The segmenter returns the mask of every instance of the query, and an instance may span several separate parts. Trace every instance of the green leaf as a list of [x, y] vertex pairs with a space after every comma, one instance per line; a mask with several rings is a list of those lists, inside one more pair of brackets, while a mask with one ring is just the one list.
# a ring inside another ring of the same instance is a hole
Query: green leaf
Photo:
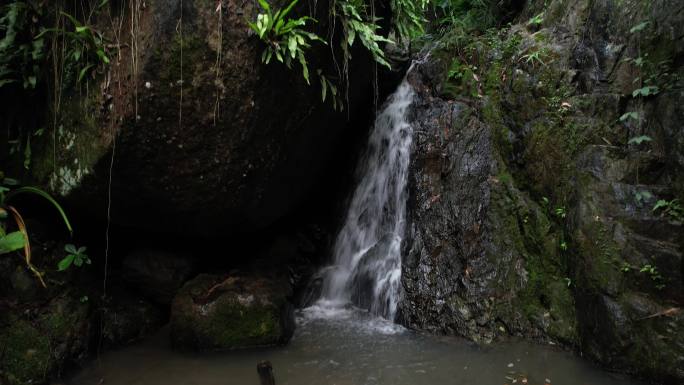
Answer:
[[356, 35], [356, 33], [354, 29], [349, 29], [348, 32], [347, 41], [347, 45], [351, 47], [353, 45]]
[[258, 0], [259, 3], [264, 10], [268, 12], [270, 11], [270, 7], [267, 1], [265, 0]]
[[659, 209], [663, 208], [667, 208], [669, 206], [669, 202], [661, 199], [657, 201], [652, 210], [652, 212], [654, 212]]
[[654, 95], [658, 93], [659, 93], [659, 88], [656, 86], [645, 86], [645, 87], [638, 89], [634, 90], [632, 94], [633, 97], [635, 98], [639, 96], [645, 96]]
[[625, 120], [632, 118], [630, 119], [638, 120], [639, 116], [640, 115], [636, 112], [630, 111], [632, 112], [628, 112], [622, 115], [619, 119], [622, 122], [627, 121]]
[[298, 0], [293, 0], [288, 6], [282, 13], [279, 17], [283, 18], [289, 14], [292, 9], [298, 2]]
[[72, 264], [74, 262], [75, 256], [74, 254], [69, 254], [63, 259], [58, 263], [58, 271], [63, 271], [69, 268]]
[[298, 59], [302, 67], [302, 72], [303, 76], [307, 83], [308, 84], [310, 84], [309, 77], [309, 73], [307, 64], [306, 60], [302, 51], [299, 51]]
[[69, 19], [73, 24], [77, 28], [82, 26], [82, 24], [76, 19], [71, 15], [67, 13], [62, 11], [61, 14]]
[[26, 146], [24, 152], [24, 160], [23, 165], [26, 170], [29, 170], [31, 161], [32, 153], [30, 140], [31, 136], [28, 136]]
[[278, 20], [275, 26], [274, 30], [276, 34], [276, 35], [280, 35], [280, 31], [285, 22], [285, 20], [281, 18], [281, 19]]
[[636, 144], [638, 145], [644, 142], [649, 142], [653, 140], [650, 136], [645, 135], [641, 135], [641, 136], [634, 137], [630, 139], [629, 138], [628, 144]]
[[95, 65], [93, 64], [89, 64], [81, 69], [78, 76], [77, 81], [77, 82], [81, 82], [82, 80], [90, 69]]
[[72, 227], [62, 207], [46, 192], [38, 188], [29, 186], [26, 186], [13, 190], [6, 195], [6, 201], [7, 201], [18, 195], [27, 193], [30, 194], [34, 194], [44, 198], [56, 208], [61, 216], [66, 226], [70, 233], [74, 233]]
[[73, 261], [73, 264], [78, 267], [81, 267], [83, 264], [83, 258], [78, 255], [76, 255]]
[[294, 59], [297, 53], [297, 40], [295, 36], [291, 35], [290, 34], [288, 41], [288, 48], [290, 52], [292, 58]]
[[30, 88], [33, 89], [36, 87], [37, 81], [37, 77], [32, 75], [27, 77], [25, 82], [24, 84], [24, 88], [26, 89]]
[[633, 33], [641, 31], [650, 23], [647, 20], [636, 25], [630, 29], [630, 33]]
[[98, 49], [96, 53], [97, 53], [97, 55], [101, 60], [103, 63], [108, 64], [110, 63], [110, 61], [103, 49]]
[[75, 245], [71, 244], [66, 244], [64, 250], [69, 253], [74, 254], [78, 253], [77, 249], [76, 249]]
[[19, 181], [13, 178], [9, 178], [5, 177], [2, 181], [2, 185], [3, 184], [7, 186], [15, 186], [19, 185]]
[[327, 90], [327, 84], [326, 79], [325, 77], [321, 75], [321, 84], [322, 102], [325, 102], [326, 98]]
[[0, 237], [0, 254], [4, 254], [23, 248], [25, 245], [26, 241], [25, 237], [23, 233], [19, 231], [16, 231]]

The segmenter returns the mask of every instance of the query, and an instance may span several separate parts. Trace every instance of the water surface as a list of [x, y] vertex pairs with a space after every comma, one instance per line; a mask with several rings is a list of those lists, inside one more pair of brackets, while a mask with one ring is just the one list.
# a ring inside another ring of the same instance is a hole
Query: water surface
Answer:
[[298, 328], [292, 341], [286, 347], [244, 350], [207, 354], [186, 354], [174, 351], [170, 347], [166, 330], [136, 345], [104, 354], [66, 383], [72, 385], [259, 385], [255, 364], [261, 360], [270, 360], [273, 365], [277, 385], [420, 385], [425, 384], [486, 385], [523, 384], [525, 378], [528, 384], [577, 385], [635, 385], [639, 384], [624, 377], [608, 373], [569, 353], [550, 347], [521, 342], [497, 344], [486, 348], [479, 348], [460, 339], [428, 336], [410, 331], [352, 308], [326, 307], [322, 305], [303, 310], [298, 316]]

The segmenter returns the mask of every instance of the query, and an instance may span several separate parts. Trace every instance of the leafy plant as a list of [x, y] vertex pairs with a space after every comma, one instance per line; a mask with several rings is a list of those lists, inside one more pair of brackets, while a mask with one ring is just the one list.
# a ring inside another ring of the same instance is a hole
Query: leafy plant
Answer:
[[544, 19], [543, 16], [543, 12], [534, 16], [528, 20], [527, 25], [528, 26], [537, 26], [541, 25]]
[[40, 36], [35, 36], [38, 26], [34, 21], [38, 16], [38, 11], [24, 2], [14, 1], [0, 7], [0, 34], [4, 37], [0, 38], [0, 88], [6, 85], [14, 83], [22, 83], [24, 89], [32, 89], [36, 87], [40, 74], [42, 61], [45, 56], [45, 40]]
[[556, 209], [555, 207], [554, 213], [556, 216], [562, 219], [566, 218], [567, 214], [566, 208], [564, 207], [557, 207]]
[[343, 110], [344, 107], [341, 96], [338, 91], [337, 86], [332, 82], [323, 74], [322, 70], [318, 69], [317, 72], [321, 86], [321, 99], [324, 103], [326, 99], [330, 99], [334, 110]]
[[91, 265], [91, 261], [89, 257], [85, 254], [86, 250], [86, 247], [81, 247], [77, 249], [73, 244], [68, 244], [64, 246], [67, 254], [58, 264], [58, 271], [64, 271], [68, 269], [72, 264], [80, 268], [83, 264]]
[[306, 16], [291, 19], [287, 17], [299, 0], [294, 0], [286, 7], [273, 12], [272, 8], [266, 0], [259, 0], [259, 4], [265, 12], [258, 14], [255, 22], [248, 22], [250, 27], [266, 45], [261, 58], [263, 63], [268, 64], [274, 56], [280, 62], [291, 68], [292, 60], [297, 59], [302, 67], [302, 74], [307, 83], [310, 84], [308, 67], [305, 55], [305, 50], [311, 47], [311, 42], [318, 41], [327, 44], [320, 37], [303, 29], [308, 21], [317, 22], [313, 18]]
[[646, 273], [648, 274], [658, 290], [662, 290], [665, 286], [663, 277], [660, 274], [656, 266], [649, 264], [644, 264], [639, 270], [640, 273]]
[[344, 34], [344, 38], [341, 44], [346, 62], [351, 58], [350, 50], [357, 38], [361, 43], [371, 54], [373, 58], [377, 63], [390, 69], [390, 65], [386, 60], [384, 53], [380, 46], [380, 43], [386, 43], [395, 44], [392, 40], [377, 34], [379, 18], [368, 17], [366, 13], [366, 5], [360, 0], [342, 0], [336, 2], [337, 7], [336, 14], [340, 18]]
[[666, 200], [661, 199], [657, 201], [652, 210], [654, 212], [660, 210], [661, 213], [670, 217], [675, 220], [680, 221], [684, 220], [684, 208], [681, 204], [678, 199]]
[[642, 191], [637, 191], [635, 194], [635, 199], [637, 203], [637, 205], [641, 207], [643, 202], [646, 200], [653, 198], [653, 194], [650, 192], [646, 190]]
[[[43, 277], [44, 274], [35, 268], [31, 261], [31, 250], [29, 238], [25, 223], [21, 215], [18, 210], [9, 204], [16, 196], [27, 194], [35, 195], [44, 199], [56, 208], [70, 233], [73, 233], [71, 225], [62, 207], [47, 193], [39, 188], [28, 186], [15, 188], [19, 182], [10, 178], [5, 178], [3, 172], [0, 173], [0, 255], [10, 253], [24, 248], [24, 256], [26, 265], [31, 270], [41, 283], [43, 287], [46, 287]], [[8, 221], [10, 214], [18, 230], [7, 233]]]
[[651, 280], [655, 285], [656, 289], [661, 290], [665, 288], [665, 284], [664, 279], [658, 270], [656, 266], [649, 264], [645, 264], [640, 267], [631, 264], [627, 262], [623, 262], [620, 268], [620, 271], [626, 274], [636, 270], [639, 273], [647, 273]]
[[[482, 96], [479, 93], [479, 78], [476, 73], [478, 67], [464, 63], [462, 63], [458, 58], [454, 58], [450, 65], [447, 75], [447, 80], [454, 84], [454, 90], [456, 94], [469, 94], [474, 97]], [[447, 84], [444, 86], [451, 88], [451, 84]]]
[[393, 23], [401, 39], [406, 40], [422, 35], [425, 31], [424, 26], [427, 20], [424, 15], [429, 0], [391, 0], [391, 5], [393, 17]]
[[80, 82], [84, 79], [86, 75], [90, 74], [99, 67], [110, 63], [103, 34], [95, 29], [94, 27], [83, 24], [73, 16], [67, 13], [62, 11], [61, 16], [65, 17], [71, 25], [70, 31], [63, 28], [54, 28], [46, 29], [37, 36], [37, 39], [48, 33], [54, 33], [64, 37], [66, 50], [65, 51], [66, 68], [77, 70], [76, 83]]
[[494, 14], [497, 2], [490, 0], [434, 0], [434, 12], [438, 19], [438, 23], [444, 31], [452, 31], [455, 29], [460, 29], [464, 32], [475, 30], [479, 30], [483, 31], [492, 26], [496, 18]]
[[536, 64], [543, 66], [547, 65], [542, 58], [543, 54], [545, 57], [546, 53], [543, 49], [539, 49], [529, 52], [521, 56], [519, 60], [529, 64], [534, 68]]
[[645, 86], [638, 89], [637, 89], [632, 92], [632, 96], [635, 98], [640, 96], [644, 96], [644, 97], [658, 94], [660, 92], [658, 87], [656, 86]]

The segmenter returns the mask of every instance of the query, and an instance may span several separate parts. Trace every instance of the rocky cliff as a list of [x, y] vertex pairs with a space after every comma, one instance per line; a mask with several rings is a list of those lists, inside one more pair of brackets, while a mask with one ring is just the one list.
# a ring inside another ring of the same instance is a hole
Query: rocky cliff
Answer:
[[681, 309], [684, 279], [682, 218], [684, 137], [681, 126], [683, 57], [682, 3], [664, 0], [657, 6], [647, 1], [572, 1], [530, 2], [513, 26], [472, 35], [456, 30], [446, 35], [408, 77], [419, 95], [412, 116], [415, 132], [410, 179], [409, 222], [402, 276], [404, 292], [399, 320], [408, 326], [485, 342], [513, 334], [562, 344], [610, 368], [673, 384], [684, 380], [683, 314]]

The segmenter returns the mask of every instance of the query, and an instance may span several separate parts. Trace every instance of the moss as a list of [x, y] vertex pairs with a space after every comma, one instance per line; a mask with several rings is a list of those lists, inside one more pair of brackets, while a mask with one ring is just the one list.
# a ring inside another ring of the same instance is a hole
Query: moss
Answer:
[[[174, 302], [171, 320], [172, 330], [172, 338], [178, 347], [202, 350], [215, 349], [226, 349], [246, 347], [274, 345], [280, 343], [283, 338], [283, 331], [280, 324], [281, 309], [285, 304], [286, 299], [263, 282], [248, 282], [241, 278], [227, 283], [215, 299], [206, 302], [206, 294], [222, 282], [220, 277], [208, 275], [201, 275], [181, 289]], [[243, 291], [243, 284], [251, 288]]]
[[[510, 300], [497, 303], [493, 312], [497, 318], [503, 320], [513, 332], [529, 333], [531, 326], [542, 331], [550, 338], [570, 344], [575, 344], [577, 340], [576, 318], [573, 294], [567, 283], [567, 270], [559, 249], [560, 231], [555, 223], [548, 218], [545, 210], [514, 187], [514, 178], [505, 171], [499, 171], [498, 182], [492, 191], [492, 203], [490, 215], [497, 225], [493, 235], [493, 243], [508, 248], [514, 257], [522, 257], [523, 270], [515, 272], [501, 266], [500, 271], [509, 273], [499, 275], [497, 286], [499, 291], [513, 296]], [[494, 264], [500, 263], [501, 255], [492, 255], [491, 259]]]
[[590, 223], [578, 232], [575, 237], [577, 241], [579, 249], [579, 254], [583, 259], [584, 269], [583, 267], [584, 274], [580, 278], [582, 283], [583, 289], [590, 290], [595, 290], [613, 293], [619, 292], [622, 286], [623, 276], [619, 269], [622, 263], [622, 259], [619, 254], [620, 250], [613, 240], [609, 229], [599, 220]]
[[14, 317], [10, 317], [7, 325], [0, 334], [0, 378], [4, 377], [12, 384], [24, 384], [43, 381], [46, 375], [54, 365], [53, 359], [50, 348], [50, 339], [37, 328], [27, 321]]
[[246, 307], [236, 302], [228, 304], [221, 302], [220, 307], [215, 317], [211, 319], [207, 327], [212, 335], [216, 336], [216, 343], [221, 346], [228, 346], [263, 345], [274, 344], [278, 342], [279, 334], [277, 314], [278, 309], [269, 305], [261, 305]]
[[53, 341], [57, 341], [67, 339], [87, 321], [89, 310], [89, 303], [83, 303], [76, 299], [73, 299], [67, 296], [63, 296], [52, 301], [50, 305], [50, 311], [41, 315], [38, 320], [42, 329], [46, 331]]
[[160, 79], [162, 83], [167, 82], [175, 83], [181, 79], [181, 73], [186, 83], [191, 78], [196, 66], [204, 64], [203, 55], [210, 52], [208, 45], [203, 40], [199, 31], [191, 32], [186, 30], [181, 38], [177, 33], [170, 43], [168, 50], [154, 52], [156, 53], [155, 61], [160, 67]]

